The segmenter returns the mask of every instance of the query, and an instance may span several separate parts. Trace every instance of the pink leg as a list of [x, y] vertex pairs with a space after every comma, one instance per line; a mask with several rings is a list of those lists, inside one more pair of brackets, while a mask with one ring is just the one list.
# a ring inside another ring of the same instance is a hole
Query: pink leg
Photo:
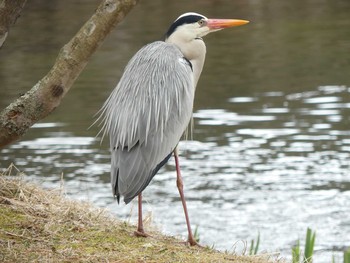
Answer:
[[149, 235], [144, 232], [143, 224], [142, 213], [142, 194], [141, 192], [138, 196], [138, 226], [137, 231], [136, 231], [133, 233], [137, 236], [147, 237]]
[[177, 177], [177, 185], [181, 199], [185, 215], [188, 232], [188, 241], [191, 246], [198, 245], [192, 233], [192, 232], [188, 215], [186, 202], [183, 190], [183, 181], [180, 170], [179, 161], [178, 155], [177, 148], [175, 148], [174, 153], [176, 167]]

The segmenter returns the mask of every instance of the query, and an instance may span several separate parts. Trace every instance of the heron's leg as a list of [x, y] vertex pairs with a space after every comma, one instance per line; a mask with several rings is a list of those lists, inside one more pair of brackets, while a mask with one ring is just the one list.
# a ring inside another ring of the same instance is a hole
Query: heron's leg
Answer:
[[185, 215], [188, 232], [188, 241], [191, 246], [198, 245], [192, 233], [189, 217], [188, 215], [186, 202], [183, 189], [183, 180], [181, 174], [179, 163], [178, 152], [177, 148], [175, 148], [174, 153], [176, 167], [177, 177], [177, 185], [181, 199]]
[[137, 236], [147, 237], [149, 235], [144, 232], [143, 224], [142, 211], [142, 194], [141, 192], [138, 196], [138, 226], [137, 231], [136, 231], [133, 233]]

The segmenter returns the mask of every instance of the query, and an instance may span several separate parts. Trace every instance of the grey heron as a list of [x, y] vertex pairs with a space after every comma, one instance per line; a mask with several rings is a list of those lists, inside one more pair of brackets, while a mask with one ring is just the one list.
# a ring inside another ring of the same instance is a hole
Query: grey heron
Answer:
[[188, 241], [190, 245], [197, 245], [191, 230], [183, 189], [183, 182], [180, 170], [177, 146], [191, 119], [196, 86], [203, 68], [206, 51], [206, 46], [202, 38], [208, 34], [229, 27], [245, 25], [249, 21], [234, 19], [210, 19], [197, 13], [189, 12], [178, 17], [169, 28], [165, 35], [165, 40], [151, 43], [141, 48], [129, 61], [118, 84], [100, 110], [100, 117], [103, 135], [109, 134], [111, 155], [111, 180], [113, 195], [119, 200], [122, 195], [126, 204], [138, 196], [138, 227], [134, 234], [141, 236], [147, 236], [143, 228], [142, 215], [142, 192], [162, 166], [167, 162], [174, 152], [177, 177], [177, 185], [184, 210], [188, 233]]

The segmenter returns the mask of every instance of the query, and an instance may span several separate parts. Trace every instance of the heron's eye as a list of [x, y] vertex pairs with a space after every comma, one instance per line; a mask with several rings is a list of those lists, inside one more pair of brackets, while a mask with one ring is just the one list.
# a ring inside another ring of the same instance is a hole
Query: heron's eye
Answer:
[[201, 27], [205, 25], [206, 24], [205, 20], [202, 19], [198, 21], [198, 23]]

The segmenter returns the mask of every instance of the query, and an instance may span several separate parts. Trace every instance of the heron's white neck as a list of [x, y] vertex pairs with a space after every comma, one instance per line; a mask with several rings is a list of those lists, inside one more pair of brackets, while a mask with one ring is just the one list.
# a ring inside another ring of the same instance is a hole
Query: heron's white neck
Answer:
[[192, 63], [194, 78], [194, 88], [197, 84], [202, 71], [205, 59], [206, 51], [206, 47], [204, 41], [200, 38], [196, 38], [194, 39], [188, 36], [175, 33], [165, 40], [167, 43], [171, 43], [175, 45], [180, 49], [184, 56], [186, 58]]

